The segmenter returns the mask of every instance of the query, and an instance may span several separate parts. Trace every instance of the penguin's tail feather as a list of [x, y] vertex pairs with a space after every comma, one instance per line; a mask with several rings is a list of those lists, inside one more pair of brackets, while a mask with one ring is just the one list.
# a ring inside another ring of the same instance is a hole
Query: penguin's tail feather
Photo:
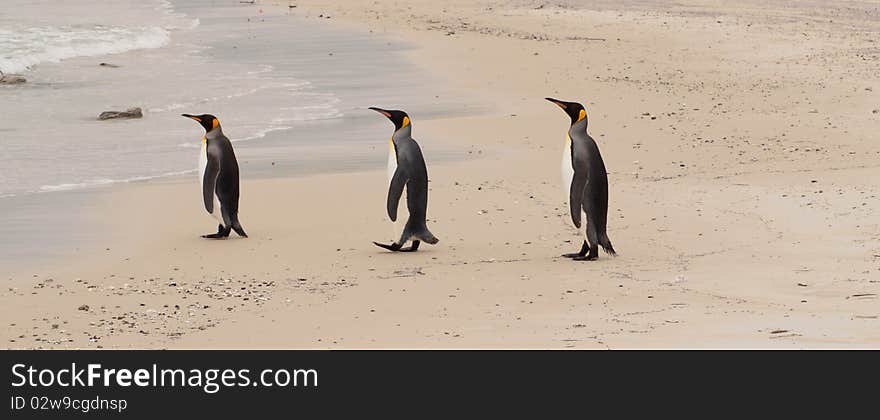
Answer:
[[608, 234], [604, 232], [599, 235], [598, 241], [603, 250], [607, 253], [612, 256], [616, 256], [617, 254], [613, 247], [611, 242], [607, 235]]
[[239, 222], [237, 214], [231, 217], [232, 220], [231, 227], [238, 235], [242, 237], [247, 238], [248, 236]]
[[414, 236], [423, 242], [433, 245], [438, 243], [439, 239], [434, 236], [428, 229], [426, 225], [423, 225], [414, 232]]

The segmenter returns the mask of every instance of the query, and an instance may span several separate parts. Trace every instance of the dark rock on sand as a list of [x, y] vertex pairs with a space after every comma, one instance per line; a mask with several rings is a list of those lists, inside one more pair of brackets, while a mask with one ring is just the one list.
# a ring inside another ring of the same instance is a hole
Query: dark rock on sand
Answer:
[[98, 118], [99, 120], [118, 119], [123, 119], [142, 118], [143, 114], [141, 108], [137, 107], [135, 108], [131, 108], [125, 111], [106, 111], [101, 113]]
[[26, 83], [26, 78], [22, 76], [14, 74], [0, 74], [0, 85], [9, 84], [9, 85]]

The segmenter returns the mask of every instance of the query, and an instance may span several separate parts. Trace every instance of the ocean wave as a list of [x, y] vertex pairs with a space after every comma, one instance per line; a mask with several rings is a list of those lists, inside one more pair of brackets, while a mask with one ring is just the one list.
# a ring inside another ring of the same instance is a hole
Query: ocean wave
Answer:
[[63, 27], [33, 27], [20, 30], [0, 29], [0, 70], [7, 73], [18, 73], [28, 70], [35, 65], [48, 62], [53, 63], [72, 58], [95, 56], [120, 53], [133, 50], [159, 48], [169, 43], [170, 35], [168, 30], [156, 26], [137, 28], [130, 28], [103, 26], [65, 26]]
[[259, 130], [253, 135], [241, 138], [242, 139], [232, 140], [235, 142], [249, 141], [258, 139], [266, 137], [269, 133], [277, 131], [283, 131], [288, 130], [294, 128], [289, 126], [279, 126], [277, 127], [272, 127]]
[[194, 173], [198, 170], [191, 169], [189, 170], [169, 172], [157, 175], [149, 176], [139, 176], [121, 179], [110, 179], [102, 178], [76, 183], [67, 183], [51, 185], [43, 185], [38, 190], [32, 192], [53, 192], [74, 190], [104, 186], [115, 184], [138, 182], [167, 177], [184, 175]]
[[258, 70], [248, 71], [247, 74], [250, 75], [257, 75], [274, 71], [274, 66], [265, 64], [261, 64], [263, 65], [260, 65]]
[[[336, 107], [340, 101], [335, 95], [325, 94], [309, 94], [310, 100], [314, 101], [318, 98], [322, 99], [325, 103], [319, 104], [288, 107], [281, 107], [280, 110], [285, 112], [284, 115], [272, 119], [269, 126], [258, 130], [253, 134], [244, 137], [231, 139], [232, 142], [245, 142], [265, 138], [268, 134], [273, 132], [290, 130], [295, 128], [293, 124], [304, 122], [329, 120], [341, 118], [345, 115]], [[177, 147], [188, 149], [197, 149], [201, 147], [201, 143], [193, 141], [178, 144]]]
[[200, 20], [197, 18], [191, 18], [186, 14], [176, 11], [171, 1], [167, 0], [159, 0], [157, 5], [153, 9], [160, 12], [166, 16], [176, 19], [178, 21], [164, 25], [165, 28], [175, 30], [190, 30], [200, 26]]
[[225, 95], [204, 98], [196, 101], [176, 103], [169, 104], [164, 106], [149, 108], [148, 111], [155, 113], [173, 111], [188, 108], [190, 108], [209, 103], [214, 102], [239, 98], [251, 95], [267, 89], [273, 89], [278, 87], [275, 85], [264, 85]]
[[[231, 139], [232, 142], [242, 142], [255, 140], [265, 138], [269, 133], [277, 131], [283, 131], [288, 130], [294, 128], [290, 126], [273, 126], [258, 130], [252, 135], [240, 138], [235, 139]], [[201, 142], [192, 142], [181, 143], [176, 146], [187, 149], [201, 149]]]
[[[251, 141], [265, 138], [270, 133], [278, 131], [284, 131], [293, 129], [295, 127], [289, 126], [274, 126], [258, 130], [254, 134], [240, 138], [230, 140], [234, 143]], [[176, 146], [187, 149], [197, 149], [201, 148], [201, 144], [197, 142], [187, 142], [185, 143], [181, 143]], [[309, 121], [307, 120], [299, 120], [302, 121]], [[316, 121], [317, 119], [311, 119]]]
[[332, 94], [318, 93], [303, 95], [308, 97], [307, 101], [310, 105], [306, 105], [291, 107], [280, 107], [279, 109], [287, 113], [283, 116], [272, 121], [278, 123], [286, 123], [300, 121], [308, 121], [325, 120], [341, 118], [345, 115], [337, 106], [342, 102], [339, 98]]
[[188, 19], [184, 21], [180, 24], [170, 25], [166, 25], [165, 28], [171, 30], [180, 30], [187, 31], [192, 30], [199, 26], [201, 22], [197, 17], [192, 19]]

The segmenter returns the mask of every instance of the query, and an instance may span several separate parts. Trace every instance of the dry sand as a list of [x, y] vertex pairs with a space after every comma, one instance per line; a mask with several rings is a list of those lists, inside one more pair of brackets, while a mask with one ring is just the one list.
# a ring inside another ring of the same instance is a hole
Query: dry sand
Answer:
[[[197, 183], [150, 183], [117, 189], [94, 217], [107, 221], [112, 235], [105, 249], [82, 249], [80, 259], [15, 275], [10, 288], [2, 293], [3, 342], [10, 348], [505, 348], [880, 347], [880, 231], [877, 134], [880, 130], [880, 9], [861, 2], [802, 2], [796, 10], [779, 1], [681, 2], [667, 9], [651, 3], [548, 1], [297, 1], [293, 14], [407, 40], [417, 47], [407, 53], [415, 64], [489, 106], [481, 115], [414, 121], [414, 134], [426, 152], [431, 178], [429, 225], [442, 242], [415, 254], [391, 254], [372, 246], [369, 241], [391, 239], [384, 211], [385, 168], [368, 172], [243, 181], [242, 220], [252, 238], [208, 242], [197, 237], [212, 228], [194, 196]], [[573, 262], [557, 256], [577, 249], [581, 239], [569, 225], [558, 174], [567, 120], [544, 96], [583, 101], [590, 115], [590, 130], [603, 151], [611, 185], [608, 233], [621, 256], [592, 262]], [[431, 150], [465, 149], [473, 159], [432, 165]], [[376, 133], [376, 143], [383, 146], [389, 132]]]

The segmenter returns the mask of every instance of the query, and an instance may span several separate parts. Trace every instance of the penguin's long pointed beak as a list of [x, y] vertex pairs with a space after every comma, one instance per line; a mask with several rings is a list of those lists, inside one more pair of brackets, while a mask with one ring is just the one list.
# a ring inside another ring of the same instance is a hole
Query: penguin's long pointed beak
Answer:
[[388, 118], [391, 118], [391, 113], [383, 109], [375, 107], [370, 107], [367, 109], [373, 110], [383, 115]]
[[188, 114], [181, 114], [181, 116], [189, 118], [201, 123], [202, 122], [200, 118], [196, 116]]
[[555, 104], [564, 110], [568, 109], [567, 108], [567, 106], [564, 102], [553, 98], [547, 97], [545, 99]]

